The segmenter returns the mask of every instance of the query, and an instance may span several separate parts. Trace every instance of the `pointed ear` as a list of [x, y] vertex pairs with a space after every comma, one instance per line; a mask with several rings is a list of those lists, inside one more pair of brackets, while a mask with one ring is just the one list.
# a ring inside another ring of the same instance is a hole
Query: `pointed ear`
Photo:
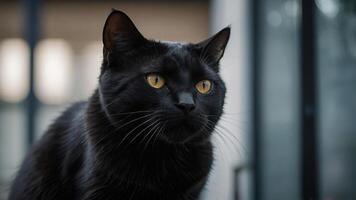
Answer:
[[206, 62], [210, 64], [217, 65], [222, 57], [224, 53], [226, 47], [229, 40], [230, 34], [230, 27], [226, 27], [217, 33], [213, 36], [197, 44], [196, 44], [201, 50], [201, 56]]
[[140, 44], [142, 42], [146, 40], [138, 30], [132, 21], [124, 12], [117, 10], [113, 9], [111, 13], [107, 18], [103, 31], [103, 41], [105, 50], [110, 51], [114, 48], [120, 48], [118, 49], [128, 50], [128, 47], [133, 47]]

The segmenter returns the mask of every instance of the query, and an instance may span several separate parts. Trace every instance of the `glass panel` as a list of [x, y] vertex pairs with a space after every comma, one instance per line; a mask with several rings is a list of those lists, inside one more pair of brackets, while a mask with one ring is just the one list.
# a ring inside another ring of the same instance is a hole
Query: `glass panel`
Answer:
[[29, 50], [28, 46], [22, 37], [23, 33], [21, 25], [24, 13], [19, 4], [20, 1], [16, 0], [12, 1], [0, 1], [0, 75], [0, 200], [7, 199], [9, 184], [12, 181], [14, 172], [19, 168], [19, 162], [23, 159], [26, 149], [27, 138], [25, 134], [26, 130], [26, 114], [22, 103], [25, 99], [29, 91], [28, 82]]
[[259, 21], [261, 25], [259, 34], [260, 56], [259, 60], [260, 66], [260, 92], [261, 113], [260, 136], [260, 167], [261, 171], [260, 184], [260, 193], [261, 199], [272, 200], [299, 200], [299, 182], [300, 172], [299, 167], [300, 163], [299, 158], [299, 94], [299, 64], [298, 60], [299, 56], [298, 45], [299, 31], [298, 27], [299, 9], [299, 1], [295, 0], [286, 1], [284, 0], [271, 0], [269, 1], [261, 1], [260, 8], [261, 11]]
[[335, 199], [356, 199], [356, 129], [356, 36], [356, 1], [352, 0], [317, 0], [317, 43], [319, 79], [319, 98], [320, 110], [319, 114], [320, 160], [320, 180], [321, 186], [320, 190], [322, 199], [334, 200]]
[[18, 169], [20, 160], [22, 160], [25, 153], [26, 149], [25, 124], [25, 115], [22, 105], [17, 105], [1, 104], [0, 102], [0, 199], [5, 199], [8, 189], [8, 184], [12, 181], [14, 172]]

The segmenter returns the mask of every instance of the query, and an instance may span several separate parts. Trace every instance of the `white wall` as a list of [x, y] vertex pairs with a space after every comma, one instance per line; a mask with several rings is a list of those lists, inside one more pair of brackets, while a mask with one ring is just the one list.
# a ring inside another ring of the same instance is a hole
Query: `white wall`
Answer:
[[[247, 150], [246, 137], [248, 133], [248, 116], [250, 112], [248, 104], [248, 92], [247, 88], [248, 74], [248, 53], [247, 42], [248, 26], [246, 22], [248, 12], [246, 0], [213, 0], [211, 10], [211, 34], [215, 33], [221, 29], [229, 25], [231, 26], [231, 37], [223, 59], [221, 63], [221, 74], [227, 85], [227, 92], [225, 108], [225, 113], [219, 125], [227, 128], [221, 129], [224, 135], [233, 134], [235, 135], [229, 139], [225, 136], [225, 141], [219, 136], [215, 136], [216, 152], [216, 158], [213, 171], [210, 178], [206, 191], [202, 198], [204, 200], [233, 200], [233, 171], [234, 167], [241, 165], [246, 158]], [[246, 182], [244, 182], [243, 188], [247, 188]], [[233, 137], [237, 137], [240, 142], [236, 141]]]

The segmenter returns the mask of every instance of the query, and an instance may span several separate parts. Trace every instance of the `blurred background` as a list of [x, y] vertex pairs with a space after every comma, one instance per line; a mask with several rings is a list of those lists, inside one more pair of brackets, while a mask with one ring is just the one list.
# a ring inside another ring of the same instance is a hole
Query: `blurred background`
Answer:
[[161, 40], [199, 42], [226, 26], [230, 25], [232, 29], [231, 39], [221, 64], [221, 74], [228, 87], [225, 111], [214, 139], [216, 160], [207, 186], [201, 200], [235, 200], [239, 199], [294, 200], [306, 199], [341, 200], [356, 200], [356, 0], [129, 0], [45, 0], [0, 0], [0, 200], [7, 198], [9, 186], [27, 150], [44, 132], [49, 124], [67, 107], [73, 102], [88, 99], [96, 86], [102, 55], [101, 29], [112, 7], [127, 13], [146, 37]]

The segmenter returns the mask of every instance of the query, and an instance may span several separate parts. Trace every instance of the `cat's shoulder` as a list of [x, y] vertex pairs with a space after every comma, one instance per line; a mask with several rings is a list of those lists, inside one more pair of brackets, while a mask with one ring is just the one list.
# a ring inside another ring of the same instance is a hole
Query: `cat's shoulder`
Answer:
[[85, 113], [87, 103], [85, 100], [81, 102], [77, 102], [72, 104], [68, 107], [51, 123], [49, 127], [37, 143], [35, 144], [33, 149], [42, 152], [47, 152], [52, 149], [60, 148], [63, 149], [63, 147], [69, 145], [73, 143], [78, 143], [77, 139], [80, 140], [80, 133], [83, 132]]
[[58, 139], [62, 138], [61, 141], [65, 138], [73, 136], [72, 132], [73, 133], [77, 132], [81, 129], [83, 129], [83, 123], [85, 118], [85, 114], [87, 103], [86, 101], [80, 101], [82, 102], [77, 102], [72, 104], [65, 109], [64, 110], [58, 117], [54, 119], [45, 133], [42, 138], [42, 141], [47, 143], [47, 142], [51, 143], [54, 141], [58, 141]]
[[54, 123], [61, 123], [59, 124], [73, 122], [73, 120], [77, 120], [82, 117], [85, 113], [86, 108], [88, 103], [87, 101], [79, 101], [81, 102], [76, 102], [72, 104], [65, 109], [64, 110], [55, 121]]

